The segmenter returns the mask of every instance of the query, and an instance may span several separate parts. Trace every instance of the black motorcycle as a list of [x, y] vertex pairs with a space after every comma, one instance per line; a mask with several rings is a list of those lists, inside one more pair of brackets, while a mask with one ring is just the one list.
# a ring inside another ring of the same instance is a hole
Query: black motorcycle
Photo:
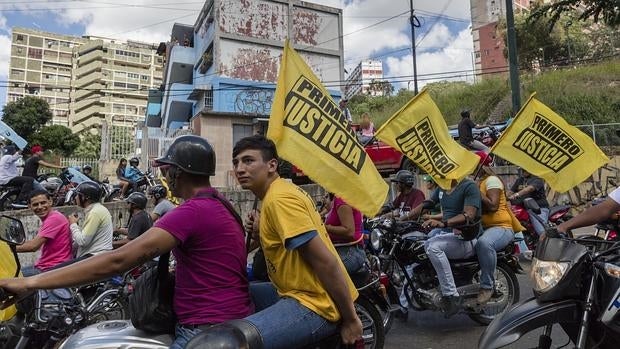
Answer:
[[479, 343], [480, 348], [499, 348], [515, 342], [528, 332], [542, 328], [543, 332], [539, 339], [538, 348], [550, 348], [552, 343], [551, 333], [554, 325], [558, 325], [564, 331], [576, 348], [617, 348], [620, 342], [620, 242], [606, 241], [598, 239], [559, 237], [556, 231], [549, 227], [546, 238], [538, 245], [532, 263], [531, 277], [534, 283], [534, 298], [528, 299], [493, 321], [481, 336]]
[[[439, 284], [435, 270], [426, 253], [423, 243], [428, 239], [421, 226], [420, 222], [398, 222], [391, 219], [376, 219], [371, 222], [372, 228], [370, 235], [371, 248], [380, 259], [383, 271], [389, 278], [387, 285], [387, 294], [391, 303], [395, 305], [399, 304], [399, 291], [403, 290], [409, 306], [415, 310], [420, 311], [426, 310], [441, 311], [441, 303], [442, 295], [439, 288]], [[517, 259], [512, 253], [513, 244], [509, 244], [506, 249], [497, 253], [497, 265], [494, 292], [492, 298], [488, 303], [481, 307], [476, 304], [480, 279], [480, 266], [476, 256], [461, 260], [450, 260], [451, 267], [458, 292], [463, 299], [463, 307], [461, 311], [480, 324], [488, 324], [496, 317], [518, 301], [520, 292], [516, 273], [519, 273], [520, 267]]]

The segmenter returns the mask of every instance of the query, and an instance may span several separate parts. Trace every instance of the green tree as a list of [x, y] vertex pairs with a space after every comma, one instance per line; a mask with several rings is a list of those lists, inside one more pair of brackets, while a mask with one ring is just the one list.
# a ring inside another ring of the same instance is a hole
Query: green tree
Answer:
[[74, 156], [82, 158], [86, 158], [99, 159], [101, 151], [101, 136], [99, 133], [95, 134], [89, 132], [85, 132], [80, 136], [81, 140], [80, 145], [75, 149]]
[[548, 18], [548, 22], [549, 28], [553, 28], [561, 18], [563, 14], [573, 14], [577, 15], [578, 20], [582, 21], [593, 20], [596, 24], [600, 21], [609, 26], [616, 27], [620, 24], [620, 7], [617, 0], [560, 0], [545, 4], [539, 5], [531, 12], [529, 21], [539, 21]]
[[65, 156], [71, 156], [80, 143], [80, 140], [78, 136], [72, 133], [70, 129], [61, 125], [54, 125], [43, 127], [31, 137], [33, 144], [39, 144], [48, 149], [62, 153]]
[[7, 103], [3, 109], [3, 121], [7, 124], [18, 134], [25, 139], [32, 143], [31, 136], [41, 129], [44, 125], [52, 119], [53, 115], [47, 102], [43, 99], [37, 97], [27, 96], [16, 101]]
[[368, 90], [369, 94], [373, 95], [381, 94], [385, 96], [389, 96], [394, 92], [394, 88], [393, 86], [389, 81], [385, 80], [380, 80], [372, 79], [370, 83], [369, 82], [369, 86]]

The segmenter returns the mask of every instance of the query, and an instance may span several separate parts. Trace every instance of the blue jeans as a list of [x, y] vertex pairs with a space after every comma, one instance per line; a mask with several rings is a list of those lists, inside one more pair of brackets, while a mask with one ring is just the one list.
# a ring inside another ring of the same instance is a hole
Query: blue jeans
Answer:
[[[409, 287], [405, 287], [406, 283], [404, 280], [404, 285], [400, 293], [399, 298], [399, 302], [401, 309], [401, 311], [405, 312], [408, 311], [409, 305], [405, 292], [406, 290], [411, 294], [413, 290], [412, 289], [413, 286]], [[415, 263], [405, 267], [405, 269], [410, 278], [413, 278], [413, 272], [414, 268], [419, 264]], [[403, 278], [406, 280], [404, 276]]]
[[303, 347], [310, 344], [315, 343], [338, 332], [338, 323], [330, 322], [301, 304], [295, 299], [288, 297], [279, 297], [273, 285], [268, 282], [250, 283], [250, 292], [257, 312], [244, 319], [256, 326], [263, 340], [264, 349], [283, 349]]
[[480, 264], [481, 274], [480, 287], [484, 289], [494, 289], [494, 274], [497, 263], [497, 257], [496, 252], [504, 248], [514, 240], [514, 234], [512, 229], [503, 227], [491, 227], [483, 231], [483, 235], [478, 238], [475, 247], [476, 253]]
[[362, 248], [357, 245], [347, 246], [336, 247], [336, 250], [344, 265], [346, 270], [349, 275], [354, 273], [359, 270], [363, 266], [366, 259], [366, 256]]
[[202, 332], [202, 330], [197, 328], [195, 329], [184, 327], [179, 324], [177, 324], [175, 328], [175, 339], [169, 348], [172, 349], [181, 349], [185, 348], [186, 344], [195, 336]]
[[25, 277], [36, 275], [42, 273], [43, 271], [33, 266], [27, 266], [21, 269], [21, 271], [22, 275]]
[[[529, 210], [527, 210], [530, 216], [530, 221], [532, 224], [534, 229], [539, 236], [545, 232], [545, 226], [537, 219], [536, 219], [535, 215], [536, 215], [533, 211], [528, 209]], [[546, 224], [548, 221], [549, 212], [549, 208], [540, 208], [541, 213], [537, 216]]]
[[466, 241], [451, 233], [440, 234], [435, 236], [425, 242], [425, 250], [437, 274], [440, 285], [441, 292], [443, 296], [458, 296], [458, 293], [450, 266], [449, 259], [462, 259], [470, 257], [474, 255], [474, 247], [476, 240]]
[[429, 239], [435, 236], [450, 233], [452, 233], [452, 229], [450, 228], [433, 228], [427, 235], [428, 239]]

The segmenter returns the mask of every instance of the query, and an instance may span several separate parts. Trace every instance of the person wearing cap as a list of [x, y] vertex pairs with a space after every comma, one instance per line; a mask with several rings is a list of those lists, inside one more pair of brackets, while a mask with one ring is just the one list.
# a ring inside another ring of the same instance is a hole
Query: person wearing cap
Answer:
[[130, 216], [127, 228], [119, 228], [115, 232], [126, 237], [124, 238], [113, 242], [113, 247], [117, 248], [124, 245], [130, 241], [135, 239], [152, 227], [153, 222], [150, 216], [146, 211], [146, 208], [148, 199], [143, 193], [137, 192], [133, 192], [123, 201], [127, 202]]
[[114, 250], [100, 253], [82, 261], [32, 277], [0, 280], [0, 287], [14, 294], [21, 294], [38, 289], [51, 289], [82, 285], [117, 275], [171, 251], [176, 259], [175, 286], [173, 298], [173, 307], [177, 317], [176, 336], [170, 348], [182, 349], [191, 338], [216, 324], [230, 320], [244, 318], [252, 312], [252, 305], [248, 289], [246, 266], [247, 260], [243, 228], [231, 211], [232, 207], [210, 184], [210, 177], [215, 174], [215, 151], [205, 138], [193, 135], [185, 135], [176, 138], [157, 163], [165, 174], [173, 194], [184, 199], [183, 203], [160, 219], [149, 230], [130, 242]]
[[32, 178], [36, 179], [38, 175], [38, 170], [40, 165], [50, 168], [58, 169], [62, 169], [65, 167], [58, 165], [52, 164], [42, 160], [44, 149], [39, 145], [34, 145], [31, 149], [32, 156], [25, 161], [22, 176], [32, 177]]
[[77, 206], [84, 208], [84, 222], [81, 228], [78, 222], [78, 215], [76, 212], [68, 217], [70, 224], [70, 229], [74, 243], [77, 247], [76, 258], [87, 258], [93, 255], [112, 249], [113, 231], [112, 217], [108, 209], [100, 203], [103, 191], [100, 185], [91, 181], [86, 181], [79, 184], [75, 189], [74, 196]]
[[348, 100], [346, 99], [341, 99], [339, 102], [339, 106], [342, 112], [344, 117], [348, 124], [350, 126], [352, 122], [352, 117], [350, 112], [347, 106], [348, 102]]
[[496, 252], [503, 249], [514, 240], [514, 232], [512, 229], [512, 218], [507, 200], [506, 189], [502, 180], [496, 176], [490, 167], [492, 161], [489, 155], [482, 151], [475, 152], [480, 158], [480, 178], [478, 181], [481, 194], [482, 212], [481, 221], [483, 230], [483, 234], [478, 237], [475, 247], [481, 270], [480, 283], [480, 288], [477, 300], [477, 305], [484, 305], [493, 297], [495, 281], [494, 277], [497, 261], [497, 256]]
[[483, 127], [483, 125], [479, 125], [473, 122], [470, 117], [470, 110], [466, 109], [461, 112], [462, 118], [458, 125], [459, 141], [460, 143], [469, 148], [481, 150], [488, 154], [491, 150], [481, 142], [473, 138], [473, 134], [472, 130], [474, 127], [477, 128]]
[[509, 200], [514, 203], [522, 203], [524, 199], [531, 198], [536, 201], [540, 208], [540, 213], [537, 215], [543, 223], [542, 223], [535, 217], [536, 213], [528, 208], [530, 220], [535, 231], [540, 237], [545, 231], [545, 225], [548, 221], [549, 211], [549, 204], [546, 197], [544, 181], [539, 177], [533, 175], [523, 168], [519, 168], [519, 176], [510, 189], [508, 193]]
[[[430, 175], [427, 174], [423, 176], [423, 181], [424, 181], [430, 197], [437, 195], [440, 189], [437, 184]], [[432, 209], [428, 210], [428, 212], [422, 215], [422, 219], [426, 220], [429, 219], [437, 219], [441, 220], [442, 216], [441, 215], [441, 207], [438, 202]]]
[[[452, 180], [450, 190], [439, 189], [429, 199], [436, 203], [440, 203], [442, 212], [441, 219], [429, 219], [423, 222], [422, 226], [431, 230], [425, 243], [425, 250], [437, 274], [442, 296], [442, 310], [446, 318], [450, 317], [457, 313], [461, 307], [462, 300], [457, 290], [450, 265], [449, 259], [463, 259], [474, 255], [475, 239], [469, 240], [464, 240], [460, 228], [466, 225], [477, 222], [481, 215], [481, 196], [479, 188], [474, 181], [466, 177], [460, 181]], [[407, 214], [406, 219], [415, 219], [423, 212], [424, 202]]]
[[395, 217], [400, 218], [405, 217], [407, 212], [421, 204], [425, 199], [424, 193], [418, 189], [414, 187], [415, 181], [415, 176], [409, 170], [400, 170], [390, 182], [397, 183], [397, 188], [398, 194], [391, 205], [392, 212], [385, 214], [384, 217]]
[[167, 199], [168, 193], [167, 189], [164, 185], [160, 184], [154, 186], [149, 189], [149, 193], [152, 197], [154, 202], [154, 207], [150, 215], [152, 221], [155, 222], [166, 214], [174, 209], [176, 205]]

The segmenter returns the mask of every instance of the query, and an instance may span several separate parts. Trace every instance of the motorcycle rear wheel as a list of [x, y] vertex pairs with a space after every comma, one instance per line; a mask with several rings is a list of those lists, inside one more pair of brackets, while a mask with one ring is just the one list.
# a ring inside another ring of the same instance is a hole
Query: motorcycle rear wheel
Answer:
[[[510, 308], [513, 305], [519, 301], [520, 293], [519, 284], [516, 275], [508, 265], [498, 262], [495, 275], [496, 291], [502, 292], [502, 297], [508, 297], [502, 306], [493, 307], [493, 303], [498, 302], [495, 296], [477, 313], [468, 313], [469, 317], [480, 324], [485, 326], [491, 323], [493, 319]], [[478, 273], [471, 282], [473, 283], [477, 283]]]
[[362, 323], [363, 327], [363, 332], [362, 336], [364, 343], [364, 348], [369, 349], [383, 349], [385, 338], [383, 319], [376, 306], [366, 298], [360, 295], [355, 302], [355, 306], [356, 312]]

